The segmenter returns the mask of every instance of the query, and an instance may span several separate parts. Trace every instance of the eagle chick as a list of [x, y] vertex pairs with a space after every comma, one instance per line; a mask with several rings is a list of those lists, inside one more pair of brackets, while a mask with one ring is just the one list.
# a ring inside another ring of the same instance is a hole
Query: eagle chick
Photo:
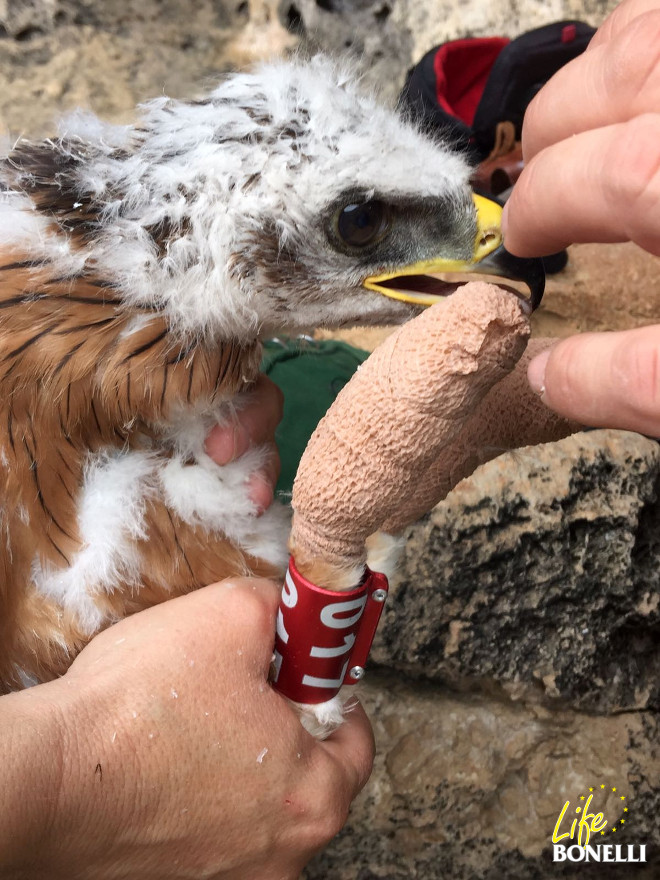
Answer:
[[0, 607], [0, 689], [4, 691], [60, 675], [95, 632], [127, 614], [232, 574], [276, 575], [286, 562], [287, 514], [276, 505], [259, 518], [246, 493], [246, 478], [260, 465], [259, 450], [220, 468], [204, 452], [204, 438], [213, 424], [227, 418], [257, 376], [262, 336], [325, 327], [402, 322], [449, 288], [420, 276], [419, 267], [470, 264], [478, 248], [492, 249], [487, 228], [482, 237], [464, 160], [361, 92], [347, 70], [319, 56], [308, 63], [277, 63], [225, 78], [204, 100], [184, 102], [162, 97], [143, 105], [136, 125], [114, 126], [82, 113], [65, 119], [57, 139], [18, 142], [0, 165], [0, 455], [3, 483]]

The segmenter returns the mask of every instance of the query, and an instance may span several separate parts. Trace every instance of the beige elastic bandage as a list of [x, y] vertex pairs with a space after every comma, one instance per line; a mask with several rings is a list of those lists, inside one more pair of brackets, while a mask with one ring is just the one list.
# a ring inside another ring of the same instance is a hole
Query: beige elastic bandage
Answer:
[[530, 389], [525, 378], [528, 357], [551, 344], [551, 340], [535, 341], [521, 361], [529, 333], [528, 319], [517, 296], [484, 282], [471, 282], [454, 294], [448, 301], [432, 307], [391, 335], [358, 370], [316, 429], [301, 460], [293, 492], [294, 516], [290, 547], [302, 571], [326, 569], [341, 571], [365, 563], [365, 539], [379, 528], [394, 534], [442, 499], [453, 486], [480, 463], [511, 447], [557, 439], [579, 428], [550, 412]]

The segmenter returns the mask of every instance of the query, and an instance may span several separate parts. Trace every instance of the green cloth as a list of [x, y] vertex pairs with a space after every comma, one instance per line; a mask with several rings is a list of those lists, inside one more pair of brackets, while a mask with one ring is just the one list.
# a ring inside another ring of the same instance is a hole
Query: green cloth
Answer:
[[264, 353], [261, 368], [284, 393], [284, 416], [275, 434], [281, 459], [282, 468], [276, 491], [280, 494], [290, 494], [300, 458], [314, 429], [341, 390], [357, 369], [368, 357], [369, 353], [336, 340], [321, 341], [305, 338], [269, 340], [264, 345]]

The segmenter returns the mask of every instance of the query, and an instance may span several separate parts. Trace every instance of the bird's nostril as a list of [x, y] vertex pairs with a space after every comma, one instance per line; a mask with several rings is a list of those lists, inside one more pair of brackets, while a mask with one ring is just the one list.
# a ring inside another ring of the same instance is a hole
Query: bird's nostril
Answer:
[[487, 247], [499, 241], [500, 236], [498, 232], [493, 231], [486, 231], [481, 237], [479, 243], [480, 247]]

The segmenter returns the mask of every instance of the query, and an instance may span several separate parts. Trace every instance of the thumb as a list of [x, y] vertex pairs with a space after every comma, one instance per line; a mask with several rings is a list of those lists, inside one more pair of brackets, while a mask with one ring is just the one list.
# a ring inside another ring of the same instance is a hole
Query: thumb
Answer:
[[565, 339], [532, 360], [528, 369], [528, 379], [532, 387], [549, 407], [564, 416], [590, 426], [619, 428], [636, 431], [654, 437], [660, 437], [660, 324], [633, 330], [607, 333], [590, 333]]
[[370, 776], [373, 765], [375, 747], [374, 736], [370, 721], [359, 701], [354, 700], [353, 704], [347, 707], [345, 718], [341, 726], [331, 734], [329, 738], [319, 744], [319, 747], [334, 756], [347, 782], [351, 801], [361, 791]]

